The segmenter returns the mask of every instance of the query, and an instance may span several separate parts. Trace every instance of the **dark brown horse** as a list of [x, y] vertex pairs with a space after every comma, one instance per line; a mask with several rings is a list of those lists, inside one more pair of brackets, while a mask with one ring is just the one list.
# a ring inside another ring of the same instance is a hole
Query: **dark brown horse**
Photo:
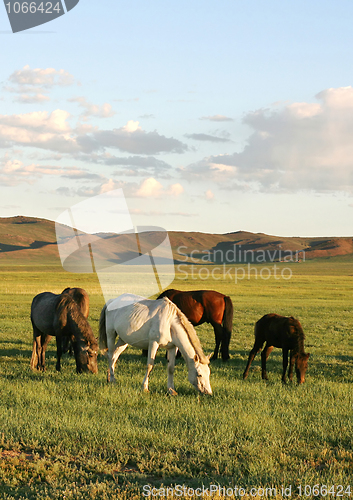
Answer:
[[288, 373], [289, 379], [292, 380], [293, 376], [292, 372], [294, 363], [298, 384], [305, 382], [305, 375], [308, 364], [309, 353], [304, 353], [304, 333], [299, 321], [292, 317], [286, 317], [275, 314], [267, 314], [260, 319], [255, 325], [255, 344], [250, 352], [247, 365], [243, 375], [243, 379], [247, 378], [250, 366], [257, 353], [261, 350], [262, 346], [266, 341], [266, 344], [261, 354], [262, 368], [262, 379], [268, 380], [266, 369], [266, 362], [270, 353], [274, 347], [281, 348], [283, 355], [283, 367], [282, 382], [286, 384], [286, 371], [288, 364], [288, 354], [290, 350], [290, 361]]
[[222, 294], [216, 291], [209, 290], [187, 291], [182, 291], [170, 289], [163, 292], [158, 298], [159, 299], [166, 297], [176, 304], [179, 309], [185, 314], [194, 327], [205, 323], [209, 323], [213, 326], [215, 335], [215, 348], [211, 360], [217, 359], [220, 348], [223, 362], [229, 360], [229, 345], [231, 336], [233, 319], [233, 305], [230, 297]]
[[72, 343], [75, 357], [77, 373], [86, 372], [98, 373], [97, 361], [98, 349], [98, 343], [87, 320], [75, 300], [67, 293], [57, 295], [50, 292], [44, 292], [33, 298], [31, 310], [31, 320], [33, 328], [33, 350], [30, 365], [32, 369], [45, 370], [45, 352], [48, 344], [53, 335], [56, 337], [57, 352], [57, 359], [56, 368], [59, 372], [61, 368], [60, 361], [62, 353], [62, 337], [69, 337]]

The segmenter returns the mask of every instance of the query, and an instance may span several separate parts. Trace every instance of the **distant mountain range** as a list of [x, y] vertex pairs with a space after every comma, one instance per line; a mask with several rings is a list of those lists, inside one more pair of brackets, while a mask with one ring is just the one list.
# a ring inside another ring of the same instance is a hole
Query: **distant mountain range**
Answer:
[[[193, 232], [169, 231], [169, 237], [175, 262], [218, 263], [281, 261], [295, 260], [299, 261], [320, 258], [326, 258], [353, 255], [353, 237], [281, 237], [263, 234], [240, 231], [223, 234], [213, 234]], [[56, 241], [55, 222], [49, 220], [22, 216], [6, 218], [0, 218], [0, 264], [60, 264], [60, 260]], [[139, 255], [139, 249], [134, 234], [125, 235], [103, 234], [98, 234], [96, 238], [101, 238], [104, 243], [104, 259], [113, 263], [124, 262]], [[146, 252], [146, 245], [152, 248], [158, 239], [158, 233], [145, 233], [143, 240], [144, 246], [142, 253]], [[63, 226], [63, 233], [68, 229]], [[68, 239], [71, 231], [67, 231]]]

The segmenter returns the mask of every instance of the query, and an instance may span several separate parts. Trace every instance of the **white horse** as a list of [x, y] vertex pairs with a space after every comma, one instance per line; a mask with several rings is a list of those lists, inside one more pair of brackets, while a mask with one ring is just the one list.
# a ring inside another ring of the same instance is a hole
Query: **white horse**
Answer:
[[[188, 370], [188, 380], [199, 392], [211, 395], [209, 359], [203, 352], [200, 342], [193, 327], [184, 314], [169, 299], [165, 298], [158, 300], [150, 300], [130, 294], [124, 294], [115, 299], [108, 301], [102, 309], [99, 325], [99, 343], [100, 349], [106, 352], [109, 361], [108, 382], [115, 382], [114, 373], [115, 365], [120, 355], [129, 345], [148, 350], [147, 371], [143, 381], [143, 390], [148, 392], [149, 375], [152, 371], [157, 351], [160, 346], [165, 347], [168, 352], [168, 392], [172, 395], [176, 395], [173, 378], [176, 352], [180, 350], [185, 360]], [[115, 341], [117, 336], [119, 337], [115, 345]]]

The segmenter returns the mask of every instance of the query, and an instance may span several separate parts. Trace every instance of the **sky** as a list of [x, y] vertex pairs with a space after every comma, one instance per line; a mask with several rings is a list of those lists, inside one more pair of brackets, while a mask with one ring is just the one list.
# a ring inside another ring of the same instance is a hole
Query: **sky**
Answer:
[[81, 0], [76, 7], [58, 19], [26, 31], [13, 34], [4, 8], [0, 12], [0, 40], [2, 44], [0, 72], [0, 217], [23, 215], [56, 220], [65, 210], [94, 196], [122, 187], [134, 226], [161, 226], [170, 231], [196, 231], [212, 233], [226, 233], [240, 230], [286, 236], [353, 236], [353, 55], [353, 2], [255, 0], [121, 1], [90, 2]]

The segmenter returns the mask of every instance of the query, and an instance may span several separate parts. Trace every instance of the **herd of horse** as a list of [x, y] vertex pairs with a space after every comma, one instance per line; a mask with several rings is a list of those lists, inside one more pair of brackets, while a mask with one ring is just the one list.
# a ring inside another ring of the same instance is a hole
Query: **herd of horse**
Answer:
[[[88, 321], [89, 309], [89, 297], [86, 291], [80, 288], [67, 288], [60, 294], [44, 292], [34, 296], [31, 307], [31, 320], [33, 328], [33, 348], [30, 367], [34, 370], [45, 371], [45, 352], [50, 339], [55, 335], [57, 350], [56, 370], [60, 371], [62, 354], [70, 349], [75, 358], [77, 373], [87, 372], [98, 373], [98, 356], [99, 350], [106, 354], [109, 366], [107, 379], [109, 383], [115, 381], [114, 371], [118, 358], [129, 345], [143, 349], [147, 354], [147, 368], [142, 387], [146, 393], [149, 389], [149, 376], [152, 371], [158, 347], [167, 349], [168, 365], [167, 387], [169, 394], [176, 395], [173, 378], [176, 358], [178, 350], [184, 358], [188, 371], [188, 380], [199, 393], [212, 395], [209, 362], [218, 358], [219, 350], [223, 361], [228, 361], [233, 319], [233, 305], [230, 297], [213, 290], [181, 291], [172, 289], [164, 291], [155, 301], [127, 293], [107, 302], [101, 312], [99, 322], [99, 336], [97, 340]], [[252, 361], [265, 344], [261, 354], [262, 378], [267, 381], [266, 362], [270, 353], [274, 347], [281, 348], [283, 353], [283, 367], [282, 380], [285, 384], [289, 357], [288, 378], [292, 380], [294, 366], [298, 384], [304, 383], [308, 362], [309, 354], [304, 352], [304, 333], [299, 321], [292, 317], [286, 317], [275, 314], [267, 314], [255, 323], [255, 340], [242, 378], [247, 378]], [[194, 327], [206, 322], [213, 326], [215, 337], [215, 348], [213, 354], [209, 356], [205, 355]]]

